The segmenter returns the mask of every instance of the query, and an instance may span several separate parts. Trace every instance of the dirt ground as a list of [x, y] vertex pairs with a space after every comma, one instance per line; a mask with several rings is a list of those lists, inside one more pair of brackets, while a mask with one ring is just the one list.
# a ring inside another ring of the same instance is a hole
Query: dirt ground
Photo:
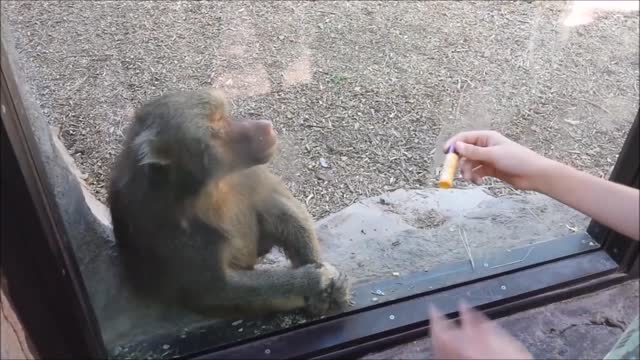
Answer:
[[[316, 218], [321, 218], [361, 199], [397, 189], [423, 188], [432, 184], [441, 160], [439, 146], [451, 134], [462, 129], [493, 128], [549, 156], [604, 177], [611, 168], [638, 107], [638, 14], [605, 14], [588, 26], [568, 30], [558, 22], [566, 6], [564, 2], [205, 2], [47, 2], [2, 1], [3, 17], [14, 35], [24, 71], [46, 116], [61, 132], [61, 136], [98, 198], [104, 201], [106, 179], [129, 120], [128, 114], [143, 102], [170, 90], [216, 85], [227, 89], [239, 114], [263, 114], [273, 120], [281, 138], [281, 152], [273, 166]], [[486, 186], [499, 195], [513, 192], [502, 184], [491, 183]]]

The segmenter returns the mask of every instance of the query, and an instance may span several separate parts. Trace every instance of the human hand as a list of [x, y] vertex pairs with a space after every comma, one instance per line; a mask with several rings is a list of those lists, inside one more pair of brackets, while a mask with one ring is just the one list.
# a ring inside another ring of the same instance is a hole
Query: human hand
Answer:
[[461, 327], [457, 327], [453, 322], [448, 320], [431, 305], [429, 310], [430, 314], [432, 348], [436, 359], [532, 359], [532, 355], [527, 351], [525, 347], [496, 324], [488, 319], [485, 315], [461, 303], [460, 310]]
[[450, 145], [454, 145], [456, 152], [461, 156], [460, 169], [463, 177], [467, 180], [479, 184], [485, 176], [492, 176], [504, 181], [521, 190], [540, 190], [541, 182], [544, 182], [544, 176], [553, 161], [542, 156], [525, 147], [514, 142], [494, 131], [471, 131], [459, 133], [448, 140], [443, 147], [443, 151], [447, 151]]

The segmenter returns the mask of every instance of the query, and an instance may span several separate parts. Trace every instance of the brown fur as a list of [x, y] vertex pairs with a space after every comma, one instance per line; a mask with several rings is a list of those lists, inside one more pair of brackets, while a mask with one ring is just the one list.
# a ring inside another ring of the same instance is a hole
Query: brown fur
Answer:
[[[115, 168], [110, 189], [110, 200], [115, 234], [126, 260], [128, 275], [139, 280], [136, 286], [151, 288], [166, 301], [179, 302], [195, 310], [218, 316], [236, 316], [305, 308], [313, 314], [324, 313], [332, 307], [343, 307], [349, 298], [349, 281], [331, 265], [321, 262], [318, 242], [311, 217], [303, 206], [265, 165], [275, 153], [275, 136], [268, 123], [231, 120], [227, 99], [218, 91], [204, 91], [168, 95], [147, 104], [138, 112]], [[282, 248], [293, 266], [289, 269], [254, 271], [254, 266], [274, 245]]]

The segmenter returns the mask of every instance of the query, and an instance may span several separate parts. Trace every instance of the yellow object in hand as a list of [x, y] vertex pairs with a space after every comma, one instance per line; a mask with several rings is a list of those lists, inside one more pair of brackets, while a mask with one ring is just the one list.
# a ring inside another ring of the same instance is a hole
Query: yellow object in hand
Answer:
[[438, 183], [439, 187], [444, 189], [448, 189], [452, 186], [455, 175], [457, 169], [459, 157], [455, 151], [453, 146], [454, 145], [450, 146], [447, 154], [445, 158], [443, 167], [440, 175], [440, 179]]

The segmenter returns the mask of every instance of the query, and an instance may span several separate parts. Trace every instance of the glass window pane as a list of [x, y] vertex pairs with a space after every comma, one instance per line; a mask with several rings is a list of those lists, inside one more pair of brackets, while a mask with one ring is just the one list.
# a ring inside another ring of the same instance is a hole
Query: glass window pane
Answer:
[[[608, 177], [639, 105], [638, 11], [633, 2], [485, 2], [138, 2], [19, 2], [2, 2], [3, 20], [17, 47], [17, 61], [44, 114], [79, 168], [79, 177], [99, 202], [107, 204], [108, 181], [136, 109], [151, 100], [166, 93], [212, 87], [226, 91], [235, 119], [270, 119], [278, 135], [278, 151], [269, 167], [314, 220], [321, 253], [320, 258], [348, 276], [357, 292], [371, 296], [340, 311], [348, 311], [395, 298], [382, 284], [400, 284], [402, 294], [413, 291], [415, 277], [452, 269], [478, 275], [481, 267], [499, 266], [496, 256], [520, 248], [585, 231], [589, 218], [542, 194], [522, 191], [491, 177], [478, 186], [456, 177], [452, 190], [436, 188], [444, 157], [442, 146], [449, 137], [463, 130], [493, 129], [539, 153], [601, 177]], [[264, 318], [243, 314], [225, 320], [193, 313], [178, 305], [163, 308], [152, 300], [142, 300], [117, 279], [118, 266], [110, 263], [106, 254], [96, 251], [95, 258], [80, 258], [87, 279], [104, 279], [88, 284], [108, 349], [122, 356], [173, 356], [307, 322], [311, 319], [299, 310]], [[277, 247], [260, 259], [252, 272], [280, 271], [291, 268], [283, 251]], [[247, 212], [253, 224], [264, 220], [265, 207]], [[271, 289], [267, 298], [289, 304], [310, 299], [278, 298]], [[277, 224], [293, 231], [290, 219], [278, 218]], [[74, 243], [78, 255], [91, 252]], [[472, 257], [475, 269], [461, 267]], [[243, 245], [234, 250], [259, 252]], [[229, 200], [228, 211], [241, 200]], [[224, 286], [212, 298], [227, 294]], [[222, 222], [224, 213], [210, 216]], [[261, 177], [255, 186], [267, 186]], [[185, 268], [195, 262], [183, 259]], [[500, 255], [507, 264], [514, 259]], [[240, 176], [234, 184], [250, 178]]]

